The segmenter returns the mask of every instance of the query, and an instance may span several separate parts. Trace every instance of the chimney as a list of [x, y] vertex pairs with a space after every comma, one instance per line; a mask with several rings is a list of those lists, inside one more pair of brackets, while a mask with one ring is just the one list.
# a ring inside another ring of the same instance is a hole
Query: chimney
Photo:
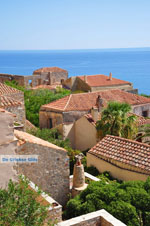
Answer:
[[72, 197], [74, 197], [82, 191], [87, 188], [87, 183], [86, 185], [85, 180], [84, 167], [82, 163], [81, 164], [81, 160], [82, 160], [84, 155], [81, 152], [79, 155], [75, 156], [76, 162], [74, 166], [73, 175], [73, 182], [72, 193]]
[[84, 75], [84, 82], [87, 83], [87, 77], [88, 76]]
[[96, 101], [96, 105], [98, 108], [98, 112], [101, 112], [103, 106], [103, 102], [104, 102], [100, 95], [99, 94]]
[[76, 162], [74, 166], [73, 175], [73, 188], [79, 188], [84, 186], [85, 185], [85, 181], [84, 168], [83, 163], [82, 165], [81, 161], [83, 157], [83, 154], [82, 153], [80, 154], [75, 156]]
[[109, 80], [112, 80], [112, 73], [110, 71], [109, 76]]
[[98, 120], [99, 114], [98, 109], [95, 105], [93, 108], [92, 106], [91, 113], [92, 117], [95, 122]]

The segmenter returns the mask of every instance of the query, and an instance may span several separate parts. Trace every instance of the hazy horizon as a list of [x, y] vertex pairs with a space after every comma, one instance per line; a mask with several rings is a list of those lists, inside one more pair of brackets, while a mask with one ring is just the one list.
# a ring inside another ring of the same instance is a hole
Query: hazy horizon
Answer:
[[85, 50], [127, 50], [132, 49], [132, 50], [136, 49], [134, 50], [139, 49], [150, 49], [150, 46], [146, 46], [148, 47], [124, 47], [120, 48], [122, 47], [118, 48], [120, 47], [116, 48], [85, 48], [81, 49], [83, 48], [79, 49], [0, 49], [0, 51], [77, 51], [82, 50], [80, 51]]

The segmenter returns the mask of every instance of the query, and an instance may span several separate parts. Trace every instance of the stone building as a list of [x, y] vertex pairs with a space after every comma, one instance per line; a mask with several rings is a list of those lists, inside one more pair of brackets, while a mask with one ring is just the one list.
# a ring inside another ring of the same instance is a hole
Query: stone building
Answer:
[[57, 226], [127, 226], [127, 225], [123, 223], [119, 220], [114, 217], [105, 210], [103, 209], [100, 210], [86, 214], [80, 216], [64, 221], [58, 223]]
[[49, 193], [54, 199], [62, 205], [65, 205], [68, 199], [69, 187], [69, 158], [66, 150], [50, 143], [39, 138], [33, 136], [27, 133], [21, 131], [15, 130], [14, 134], [18, 140], [18, 147], [15, 154], [28, 155], [38, 155], [38, 163], [25, 163], [27, 164], [21, 163], [17, 164], [16, 169], [18, 174], [23, 174], [32, 181], [44, 191]]
[[85, 92], [92, 91], [90, 92], [97, 91], [113, 89], [119, 89], [131, 92], [136, 93], [139, 91], [134, 89], [133, 90], [133, 86], [130, 82], [118, 79], [112, 77], [112, 73], [110, 73], [109, 76], [108, 76], [101, 74], [95, 75], [91, 75], [75, 76], [67, 79], [64, 83], [65, 86], [73, 91], [80, 90], [84, 91]]
[[16, 119], [15, 119], [17, 123], [21, 124], [23, 127], [25, 124], [25, 118], [26, 120], [25, 114], [24, 97], [24, 93], [21, 91], [8, 86], [4, 84], [0, 83], [0, 107], [16, 115]]
[[106, 90], [108, 91], [103, 91], [87, 93], [72, 94], [60, 99], [50, 103], [42, 106], [40, 110], [39, 118], [40, 122], [40, 128], [52, 128], [57, 126], [62, 134], [64, 138], [68, 137], [72, 143], [72, 147], [76, 148], [75, 147], [75, 143], [74, 139], [75, 135], [75, 130], [74, 123], [85, 114], [88, 114], [96, 103], [100, 104], [99, 111], [101, 111], [103, 106], [105, 107], [107, 106], [107, 102], [112, 101], [125, 102], [131, 105], [132, 109], [132, 112], [138, 115], [150, 117], [150, 98], [148, 98], [120, 90]]
[[6, 81], [11, 81], [15, 80], [21, 86], [28, 88], [34, 87], [42, 85], [57, 85], [61, 84], [68, 78], [68, 74], [67, 70], [62, 69], [57, 67], [46, 67], [35, 70], [33, 73], [33, 75], [20, 75], [4, 74], [0, 74], [0, 82], [3, 83]]
[[69, 158], [66, 150], [43, 140], [21, 131], [14, 130], [14, 126], [15, 116], [3, 109], [0, 109], [0, 155], [4, 155], [4, 159], [8, 155], [13, 155], [14, 157], [17, 155], [38, 155], [38, 162], [32, 163], [28, 162], [24, 163], [18, 163], [14, 162], [10, 163], [4, 163], [0, 157], [0, 187], [5, 187], [8, 183], [9, 179], [17, 180], [17, 175], [21, 174], [25, 175], [28, 179], [39, 186], [43, 191], [47, 192], [58, 202], [63, 205], [65, 204], [68, 199], [69, 187]]
[[6, 85], [2, 83], [0, 83], [0, 96], [2, 96], [2, 95], [13, 99], [18, 101], [24, 103], [24, 93], [21, 91], [12, 87]]
[[112, 176], [118, 179], [126, 181], [129, 180], [146, 180], [149, 175], [150, 177], [150, 146], [146, 144], [131, 140], [115, 136], [108, 135], [105, 137], [91, 149], [88, 151], [87, 156], [87, 165], [96, 167], [101, 173], [105, 171], [109, 171]]
[[0, 162], [0, 188], [5, 188], [7, 185], [9, 180], [12, 179], [13, 181], [17, 180], [17, 174], [13, 167], [14, 167], [14, 163], [8, 164], [9, 163], [2, 162], [2, 156], [10, 155], [15, 154], [15, 152], [17, 145], [17, 139], [15, 138], [13, 130], [15, 117], [16, 116], [9, 112], [8, 112], [5, 110], [0, 108], [0, 157], [1, 155]]
[[[0, 188], [4, 188], [3, 189], [7, 188], [8, 183], [10, 179], [13, 181], [17, 182], [18, 180], [18, 173], [20, 173], [16, 171], [17, 165], [14, 161], [11, 162], [7, 160], [16, 156], [18, 145], [17, 147], [18, 140], [14, 134], [14, 125], [15, 115], [5, 110], [0, 108]], [[48, 217], [51, 219], [57, 219], [59, 223], [62, 219], [62, 206], [54, 200], [54, 199], [43, 192], [41, 193], [37, 200], [42, 205], [51, 205], [48, 209]], [[29, 189], [30, 188], [36, 192], [38, 189], [33, 182], [30, 181], [29, 185]], [[49, 172], [50, 180], [54, 177], [53, 172]], [[64, 196], [66, 192], [61, 191]], [[29, 173], [34, 174], [34, 170]], [[53, 187], [54, 191], [56, 189], [55, 186]], [[27, 164], [29, 168], [29, 164], [25, 163], [25, 165]], [[48, 178], [47, 183], [50, 182]], [[48, 165], [47, 161], [44, 162]], [[30, 163], [31, 166], [34, 163]], [[58, 175], [56, 175], [56, 178], [58, 178]], [[40, 177], [40, 173], [38, 170], [39, 175]], [[56, 169], [57, 173], [59, 172]], [[53, 152], [51, 155], [53, 156]], [[43, 154], [43, 158], [44, 160], [44, 156]], [[22, 154], [24, 153], [19, 153]], [[59, 187], [61, 186], [60, 184]]]
[[46, 67], [38, 69], [33, 72], [33, 75], [36, 75], [47, 76], [48, 84], [46, 85], [62, 84], [68, 77], [68, 71], [60, 68], [58, 67]]

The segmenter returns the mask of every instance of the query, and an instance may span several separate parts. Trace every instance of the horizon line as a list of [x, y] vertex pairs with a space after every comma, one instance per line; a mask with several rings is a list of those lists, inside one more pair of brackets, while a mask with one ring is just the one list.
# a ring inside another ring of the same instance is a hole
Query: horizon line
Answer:
[[79, 49], [80, 48], [76, 49], [0, 49], [0, 51], [65, 51], [80, 50], [113, 50], [117, 49], [115, 50], [124, 49], [122, 50], [129, 49], [145, 49], [150, 48], [150, 46], [146, 46], [148, 47], [123, 47], [107, 48], [87, 48], [87, 49], [85, 48], [81, 49], [83, 48]]

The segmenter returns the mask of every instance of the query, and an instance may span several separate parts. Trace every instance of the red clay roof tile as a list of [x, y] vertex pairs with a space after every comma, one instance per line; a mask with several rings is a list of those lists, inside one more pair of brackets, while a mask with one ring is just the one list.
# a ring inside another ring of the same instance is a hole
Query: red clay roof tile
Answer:
[[134, 167], [137, 167], [149, 172], [150, 174], [150, 146], [139, 142], [122, 138], [115, 136], [107, 135], [107, 136], [103, 138], [100, 142], [91, 149], [90, 149], [88, 153], [89, 153], [103, 159], [107, 159], [109, 161], [113, 160], [124, 163], [130, 165]]
[[108, 86], [128, 84], [132, 85], [131, 84], [131, 83], [127, 81], [122, 80], [114, 78], [113, 77], [110, 81], [109, 76], [103, 75], [104, 74], [100, 74], [96, 75], [92, 75], [79, 76], [78, 77], [84, 81], [85, 76], [86, 76], [86, 82], [89, 86], [94, 87]]
[[60, 67], [44, 67], [39, 69], [38, 69], [34, 71], [33, 70], [33, 74], [38, 74], [50, 72], [67, 72], [67, 70], [59, 68]]
[[0, 95], [5, 95], [15, 93], [21, 93], [23, 92], [19, 90], [6, 85], [2, 83], [0, 83]]
[[84, 116], [92, 125], [96, 126], [96, 120], [95, 122], [91, 114], [85, 114]]
[[61, 86], [58, 82], [58, 84], [50, 85], [40, 85], [30, 88], [34, 90], [37, 89], [43, 89], [54, 90], [58, 87], [62, 88], [62, 84]]
[[46, 146], [51, 148], [60, 150], [66, 152], [68, 152], [63, 148], [59, 147], [47, 141], [43, 140], [28, 133], [22, 131], [16, 130], [14, 130], [14, 134], [17, 138], [19, 140], [19, 144], [23, 144], [27, 142], [35, 144], [40, 144], [38, 145]]
[[2, 108], [0, 108], [0, 112], [3, 113], [5, 113], [11, 115], [12, 117], [16, 117], [16, 115], [10, 112], [9, 112]]
[[[150, 119], [145, 118], [142, 116], [137, 115], [133, 113], [129, 113], [128, 116], [129, 116], [133, 115], [137, 117], [137, 125], [140, 126], [147, 124], [150, 124]], [[96, 126], [96, 120], [95, 122], [91, 114], [89, 113], [90, 114], [85, 114], [84, 116], [89, 122], [95, 126]]]
[[53, 110], [58, 111], [64, 112], [71, 111], [86, 111], [91, 109], [96, 103], [96, 101], [99, 94], [101, 97], [104, 101], [104, 106], [106, 106], [107, 102], [112, 101], [125, 102], [131, 105], [137, 105], [149, 103], [150, 105], [150, 98], [148, 98], [134, 94], [130, 93], [120, 90], [114, 89], [116, 90], [109, 90], [94, 92], [87, 93], [71, 94], [70, 95], [50, 103], [42, 106], [41, 109]]
[[4, 96], [0, 96], [0, 107], [5, 109], [6, 108], [10, 106], [13, 107], [22, 105], [22, 103], [9, 97]]

